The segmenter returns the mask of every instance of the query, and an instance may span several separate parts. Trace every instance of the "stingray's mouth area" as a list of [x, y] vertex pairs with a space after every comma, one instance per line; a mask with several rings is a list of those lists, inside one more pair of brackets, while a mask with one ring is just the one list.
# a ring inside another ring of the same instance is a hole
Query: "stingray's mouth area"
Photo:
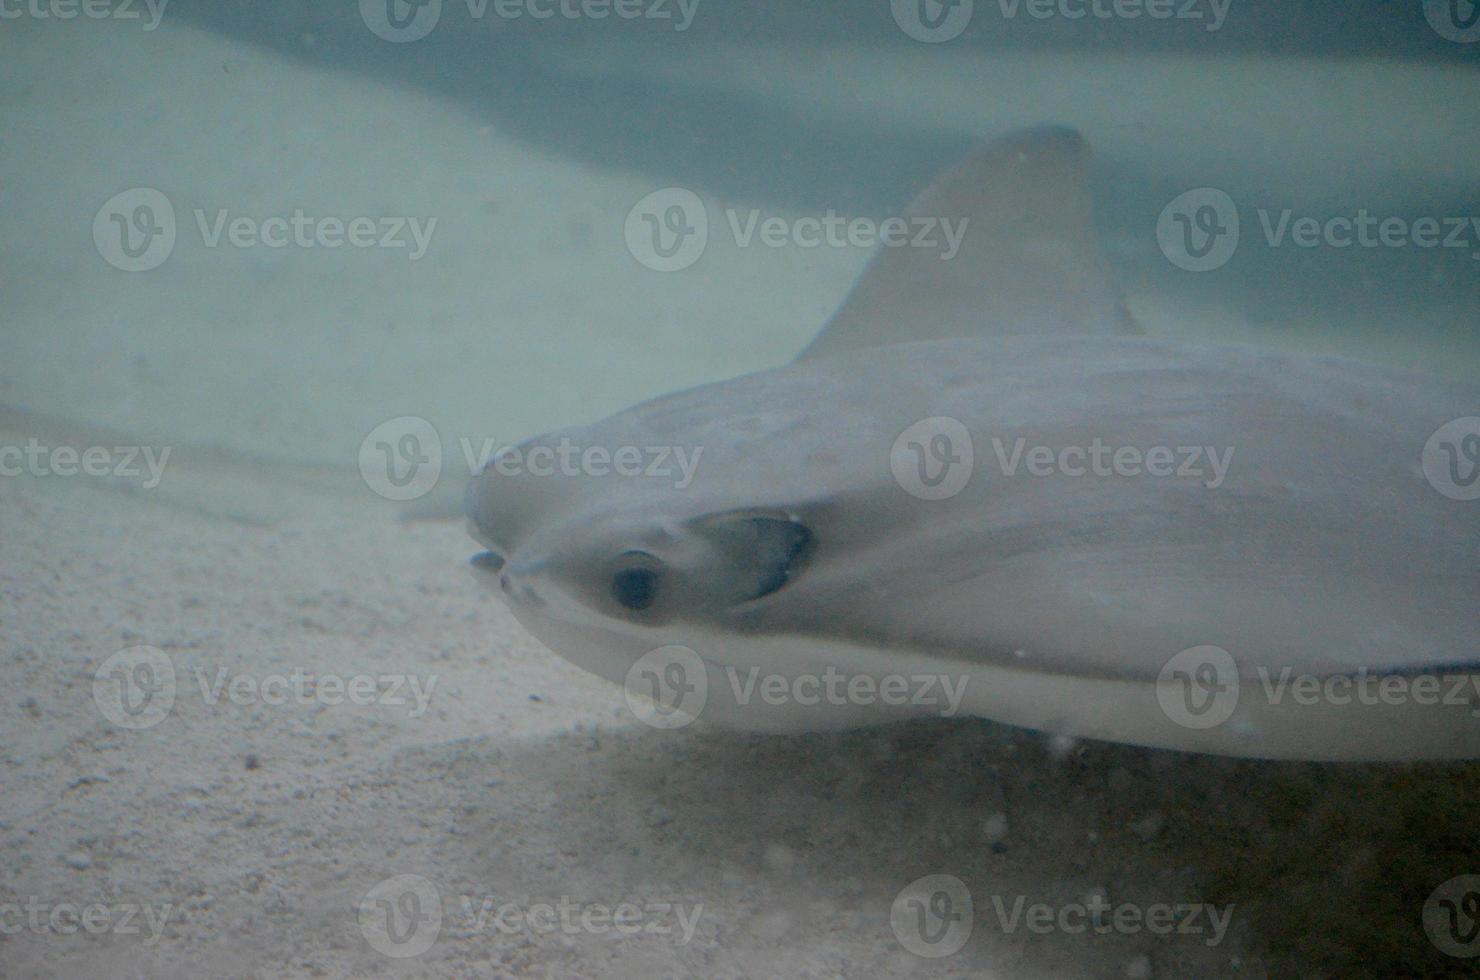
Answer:
[[506, 559], [499, 553], [492, 551], [485, 551], [473, 556], [470, 560], [470, 565], [477, 576], [491, 586], [496, 585], [510, 602], [540, 608], [546, 605], [545, 599], [529, 584], [508, 567]]
[[502, 555], [492, 551], [485, 551], [473, 556], [470, 560], [470, 565], [478, 572], [484, 574], [497, 574], [502, 570], [506, 562]]

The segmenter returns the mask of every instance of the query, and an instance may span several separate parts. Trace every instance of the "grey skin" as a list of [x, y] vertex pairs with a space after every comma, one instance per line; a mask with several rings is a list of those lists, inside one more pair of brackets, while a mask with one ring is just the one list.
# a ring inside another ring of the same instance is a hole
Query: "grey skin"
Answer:
[[[578, 467], [542, 476], [500, 462], [476, 476], [466, 495], [471, 534], [488, 549], [473, 564], [531, 633], [576, 665], [622, 684], [649, 651], [676, 645], [693, 650], [704, 673], [683, 680], [706, 691], [699, 717], [748, 730], [795, 732], [876, 724], [920, 715], [973, 714], [1062, 735], [1249, 757], [1324, 759], [1470, 758], [1480, 754], [1480, 502], [1450, 499], [1424, 474], [1424, 447], [1443, 424], [1480, 413], [1480, 387], [1403, 373], [1346, 359], [1144, 338], [1123, 309], [1093, 238], [1083, 141], [1066, 129], [1038, 129], [990, 143], [926, 191], [906, 213], [969, 219], [965, 244], [951, 263], [911, 249], [882, 249], [833, 320], [794, 364], [650, 400], [598, 423], [531, 439], [519, 451], [672, 447], [699, 458], [691, 481]], [[931, 500], [909, 468], [940, 449], [971, 476], [952, 494]], [[1174, 472], [1115, 464], [1114, 448], [1170, 451]], [[947, 443], [903, 433], [927, 418], [959, 422]], [[1033, 446], [1055, 453], [1053, 465], [1029, 465]], [[1109, 469], [1089, 470], [1091, 446]]]

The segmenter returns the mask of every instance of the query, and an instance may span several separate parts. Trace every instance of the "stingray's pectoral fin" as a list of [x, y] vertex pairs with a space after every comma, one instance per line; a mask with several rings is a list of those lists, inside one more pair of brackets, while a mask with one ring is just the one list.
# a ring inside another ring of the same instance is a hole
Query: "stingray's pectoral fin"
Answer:
[[882, 244], [843, 304], [799, 359], [916, 340], [1033, 334], [1141, 334], [1113, 282], [1094, 228], [1092, 198], [1089, 187], [1090, 149], [1078, 132], [1063, 126], [1022, 130], [985, 144], [917, 196], [903, 214], [911, 229], [907, 241]]
[[816, 545], [815, 536], [805, 523], [790, 514], [735, 511], [707, 515], [690, 522], [689, 530], [701, 537], [712, 550], [710, 592], [728, 604], [752, 601], [778, 591], [800, 574]]

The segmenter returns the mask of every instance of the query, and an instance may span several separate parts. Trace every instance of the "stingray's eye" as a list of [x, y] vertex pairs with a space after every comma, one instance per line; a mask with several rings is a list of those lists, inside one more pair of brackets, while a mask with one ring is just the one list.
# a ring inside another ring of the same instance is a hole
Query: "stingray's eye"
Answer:
[[644, 552], [633, 551], [625, 553], [618, 558], [619, 568], [613, 575], [611, 590], [613, 598], [625, 608], [639, 611], [647, 608], [656, 600], [659, 584], [658, 560], [653, 556]]

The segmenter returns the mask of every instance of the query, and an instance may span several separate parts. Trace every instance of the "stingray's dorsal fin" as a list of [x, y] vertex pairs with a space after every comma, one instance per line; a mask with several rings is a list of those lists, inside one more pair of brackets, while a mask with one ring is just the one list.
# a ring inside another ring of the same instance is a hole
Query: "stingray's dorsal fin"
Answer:
[[[1031, 334], [1140, 334], [1111, 279], [1095, 230], [1088, 176], [1090, 153], [1085, 140], [1072, 128], [1046, 127], [1018, 131], [984, 145], [914, 198], [903, 216], [909, 219], [935, 219], [935, 247], [881, 246], [840, 308], [798, 359], [916, 340]], [[958, 252], [949, 259], [942, 219], [958, 227], [966, 221]]]

